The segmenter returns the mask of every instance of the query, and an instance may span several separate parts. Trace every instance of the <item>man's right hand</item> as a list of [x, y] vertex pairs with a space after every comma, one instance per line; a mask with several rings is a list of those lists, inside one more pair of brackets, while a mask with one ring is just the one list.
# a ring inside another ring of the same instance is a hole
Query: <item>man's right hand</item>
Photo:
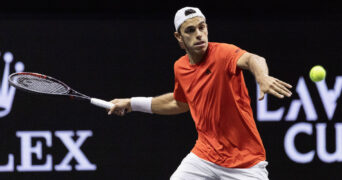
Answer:
[[111, 101], [109, 101], [115, 105], [116, 106], [114, 106], [108, 111], [108, 115], [110, 115], [114, 113], [115, 114], [119, 116], [123, 116], [127, 113], [132, 111], [130, 100], [130, 98], [127, 98], [123, 99], [115, 99]]

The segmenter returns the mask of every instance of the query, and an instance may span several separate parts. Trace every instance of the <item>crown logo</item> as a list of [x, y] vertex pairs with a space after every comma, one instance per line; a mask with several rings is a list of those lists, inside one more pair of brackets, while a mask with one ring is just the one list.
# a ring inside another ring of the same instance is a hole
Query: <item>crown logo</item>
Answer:
[[[5, 63], [5, 66], [3, 74], [2, 81], [0, 89], [0, 118], [1, 118], [7, 115], [11, 110], [12, 105], [15, 93], [15, 88], [9, 85], [8, 81], [8, 77], [10, 74], [10, 64], [12, 63], [13, 59], [13, 54], [10, 52], [5, 52], [3, 55], [3, 59]], [[15, 65], [15, 71], [18, 72], [22, 72], [24, 69], [24, 64], [21, 62], [17, 62]], [[1, 57], [1, 53], [0, 51], [0, 55]]]

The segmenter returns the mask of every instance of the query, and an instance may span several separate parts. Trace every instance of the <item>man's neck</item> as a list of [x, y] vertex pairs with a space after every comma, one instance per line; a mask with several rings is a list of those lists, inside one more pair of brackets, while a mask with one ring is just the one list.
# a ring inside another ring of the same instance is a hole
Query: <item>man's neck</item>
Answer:
[[189, 60], [190, 64], [197, 64], [201, 62], [204, 58], [206, 54], [206, 52], [202, 53], [196, 53], [187, 51], [188, 57], [189, 55]]

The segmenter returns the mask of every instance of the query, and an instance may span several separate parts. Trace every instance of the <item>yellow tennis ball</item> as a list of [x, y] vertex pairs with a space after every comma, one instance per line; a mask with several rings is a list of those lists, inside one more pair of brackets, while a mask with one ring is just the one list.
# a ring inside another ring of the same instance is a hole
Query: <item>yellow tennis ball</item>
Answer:
[[318, 65], [314, 66], [310, 71], [310, 79], [314, 82], [318, 82], [324, 79], [325, 79], [326, 75], [326, 71], [325, 70], [322, 66]]

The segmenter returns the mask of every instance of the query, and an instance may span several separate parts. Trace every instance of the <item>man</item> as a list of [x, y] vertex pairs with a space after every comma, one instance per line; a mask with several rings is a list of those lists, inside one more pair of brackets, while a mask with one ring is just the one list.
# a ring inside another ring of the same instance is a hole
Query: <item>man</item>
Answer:
[[266, 92], [279, 98], [290, 97], [292, 93], [288, 90], [292, 86], [268, 75], [268, 69], [264, 58], [248, 52], [230, 44], [208, 42], [208, 31], [205, 17], [198, 8], [190, 7], [181, 8], [176, 14], [174, 21], [176, 30], [174, 34], [182, 49], [186, 50], [186, 55], [177, 60], [174, 66], [175, 80], [174, 92], [155, 97], [133, 97], [129, 99], [115, 99], [111, 102], [116, 105], [107, 113], [121, 115], [126, 112], [137, 111], [167, 115], [183, 113], [190, 110], [193, 119], [198, 133], [198, 139], [190, 154], [186, 156], [171, 178], [173, 180], [183, 179], [187, 180], [214, 179], [239, 179], [243, 180], [254, 179], [268, 179], [267, 165], [264, 147], [254, 121], [249, 97], [241, 69], [249, 70], [255, 77], [260, 87], [260, 101]]

